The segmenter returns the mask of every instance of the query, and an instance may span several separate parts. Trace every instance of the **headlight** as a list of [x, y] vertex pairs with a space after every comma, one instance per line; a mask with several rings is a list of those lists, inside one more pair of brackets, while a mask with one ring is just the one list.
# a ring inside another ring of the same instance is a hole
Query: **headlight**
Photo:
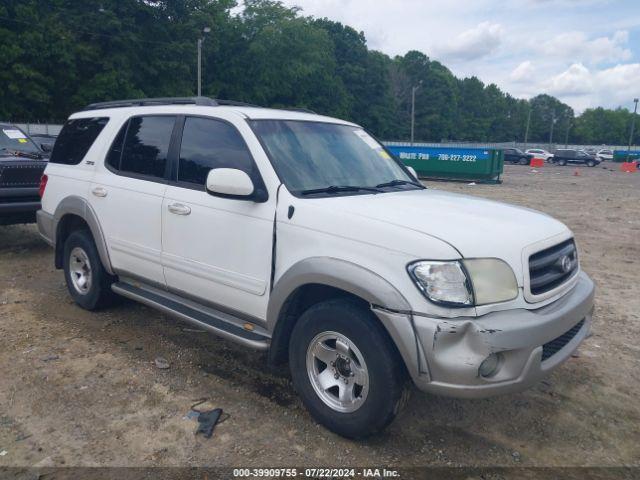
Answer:
[[460, 263], [456, 261], [449, 262], [427, 261], [421, 261], [410, 265], [408, 270], [414, 281], [428, 299], [435, 303], [456, 306], [469, 306], [473, 305], [473, 299], [468, 280], [466, 275]]
[[516, 279], [512, 269], [504, 261], [497, 259], [471, 259], [462, 261], [470, 277], [473, 288], [475, 301], [475, 305], [482, 305], [507, 301], [516, 298], [518, 294], [518, 288]]
[[420, 261], [409, 265], [408, 270], [412, 278], [418, 287], [428, 299], [438, 304], [462, 307], [502, 302], [517, 298], [518, 288], [513, 270], [503, 261], [498, 259], [471, 259], [459, 261]]

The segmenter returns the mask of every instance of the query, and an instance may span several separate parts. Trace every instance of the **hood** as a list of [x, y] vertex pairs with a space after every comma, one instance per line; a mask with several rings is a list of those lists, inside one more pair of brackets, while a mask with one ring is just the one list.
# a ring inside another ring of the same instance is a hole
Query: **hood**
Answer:
[[[522, 279], [522, 256], [524, 247], [558, 235], [570, 235], [568, 228], [562, 223], [545, 214], [526, 208], [514, 206], [477, 197], [452, 193], [431, 189], [382, 194], [346, 196], [316, 199], [317, 205], [350, 217], [355, 230], [363, 221], [384, 222], [391, 229], [409, 230], [442, 240], [450, 245], [464, 258], [490, 257], [502, 259], [511, 265], [518, 278]], [[435, 258], [425, 247], [425, 251], [411, 251], [419, 258]]]

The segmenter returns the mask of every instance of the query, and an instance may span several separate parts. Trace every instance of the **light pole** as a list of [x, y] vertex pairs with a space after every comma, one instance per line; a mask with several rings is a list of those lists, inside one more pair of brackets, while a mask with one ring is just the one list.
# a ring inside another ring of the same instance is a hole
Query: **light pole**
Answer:
[[202, 86], [202, 45], [204, 41], [204, 35], [209, 33], [212, 29], [209, 27], [204, 27], [202, 33], [204, 34], [198, 39], [197, 44], [197, 63], [198, 61], [197, 70], [197, 95], [199, 98], [202, 94], [201, 88]]
[[631, 129], [628, 146], [627, 157], [627, 162], [629, 162], [631, 146], [633, 140], [635, 125], [635, 120], [637, 112], [639, 98], [634, 98], [635, 107], [634, 108], [634, 112], [632, 118]]
[[525, 152], [527, 150], [528, 142], [528, 137], [530, 125], [532, 109], [532, 106], [530, 106], [528, 113], [524, 141], [524, 148]]
[[570, 122], [567, 127], [567, 129], [565, 139], [565, 149], [569, 148], [568, 147], [568, 144], [569, 134], [573, 124]]
[[411, 146], [413, 146], [414, 142], [415, 117], [415, 95], [416, 91], [421, 87], [422, 81], [419, 81], [417, 85], [412, 87], [411, 111]]

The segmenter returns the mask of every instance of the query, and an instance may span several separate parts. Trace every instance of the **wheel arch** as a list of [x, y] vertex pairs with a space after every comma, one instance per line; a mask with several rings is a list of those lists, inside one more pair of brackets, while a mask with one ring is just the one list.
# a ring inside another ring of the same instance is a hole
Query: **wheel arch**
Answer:
[[88, 229], [92, 235], [102, 263], [106, 271], [112, 275], [114, 274], [107, 248], [106, 242], [95, 212], [86, 199], [78, 196], [70, 196], [63, 199], [59, 204], [54, 214], [53, 242], [55, 246], [55, 264], [56, 268], [62, 268], [63, 264], [63, 259], [64, 243], [70, 234], [75, 230], [82, 228]]
[[[288, 355], [289, 338], [299, 315], [312, 305], [331, 298], [342, 297], [351, 298], [369, 308], [378, 307], [398, 311], [410, 311], [409, 303], [396, 288], [379, 275], [363, 267], [341, 259], [326, 257], [314, 257], [295, 263], [276, 283], [272, 291], [267, 312], [267, 328], [273, 333], [269, 353], [269, 361], [272, 365], [286, 362]], [[399, 349], [392, 332], [396, 329], [390, 329], [380, 317], [375, 315], [389, 335], [394, 347]], [[412, 328], [408, 322], [408, 328]]]

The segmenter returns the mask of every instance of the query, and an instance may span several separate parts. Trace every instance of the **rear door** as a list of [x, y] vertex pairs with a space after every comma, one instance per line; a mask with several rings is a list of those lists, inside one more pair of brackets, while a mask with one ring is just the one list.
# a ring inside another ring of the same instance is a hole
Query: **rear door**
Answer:
[[161, 261], [161, 241], [162, 203], [168, 180], [169, 168], [169, 149], [176, 119], [175, 115], [144, 115], [131, 117], [121, 127], [106, 156], [104, 165], [99, 165], [90, 188], [89, 201], [96, 212], [105, 236], [113, 268], [120, 274], [142, 279], [153, 284], [166, 286]]

